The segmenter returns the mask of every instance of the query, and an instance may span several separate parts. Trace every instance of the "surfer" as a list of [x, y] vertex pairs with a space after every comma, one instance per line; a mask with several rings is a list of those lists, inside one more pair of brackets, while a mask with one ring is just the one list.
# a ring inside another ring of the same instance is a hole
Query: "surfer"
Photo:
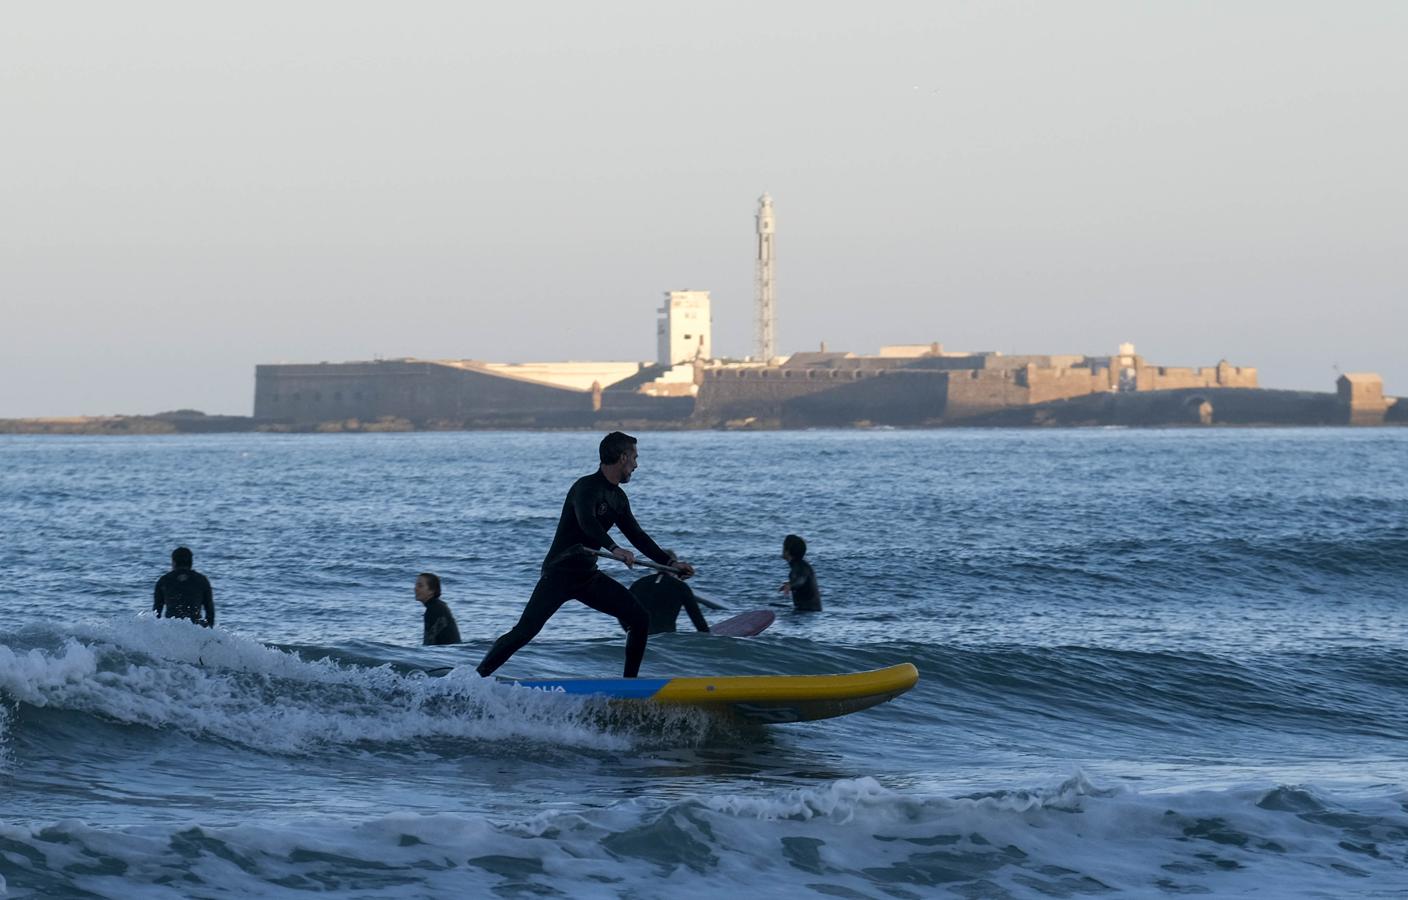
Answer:
[[633, 516], [627, 496], [620, 486], [628, 482], [639, 464], [635, 437], [613, 431], [599, 442], [599, 470], [576, 481], [567, 494], [554, 538], [543, 563], [541, 575], [516, 625], [495, 642], [476, 669], [481, 676], [490, 675], [537, 635], [550, 617], [568, 600], [574, 599], [598, 611], [616, 617], [627, 630], [624, 676], [636, 678], [644, 655], [651, 618], [623, 585], [597, 570], [593, 549], [604, 549], [631, 568], [635, 563], [634, 553], [617, 545], [607, 533], [613, 525], [643, 554], [661, 565], [672, 566], [684, 578], [695, 572], [688, 562], [675, 562], [643, 531]]
[[171, 552], [172, 570], [160, 577], [155, 586], [153, 608], [158, 618], [185, 618], [207, 627], [213, 627], [216, 618], [211, 585], [207, 577], [193, 569], [193, 552], [182, 545]]
[[[659, 573], [640, 578], [628, 588], [639, 605], [646, 610], [650, 617], [649, 633], [654, 634], [677, 631], [677, 618], [683, 607], [698, 632], [709, 632], [709, 627], [691, 588], [683, 581], [663, 573]], [[665, 551], [673, 561], [676, 557], [672, 551]]]
[[437, 575], [428, 572], [418, 574], [414, 588], [415, 598], [425, 606], [423, 622], [423, 645], [443, 645], [460, 643], [461, 639], [456, 623], [447, 604], [441, 598], [441, 582]]
[[784, 538], [782, 558], [789, 563], [789, 579], [780, 586], [779, 591], [790, 595], [793, 601], [794, 611], [820, 612], [822, 608], [819, 589], [813, 568], [805, 559], [807, 548], [805, 540], [798, 535], [790, 534]]

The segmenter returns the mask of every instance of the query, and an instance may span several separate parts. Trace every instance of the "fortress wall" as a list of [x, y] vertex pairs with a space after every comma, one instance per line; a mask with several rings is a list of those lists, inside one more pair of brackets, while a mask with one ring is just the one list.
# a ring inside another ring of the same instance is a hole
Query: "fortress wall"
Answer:
[[1257, 373], [1254, 367], [1235, 367], [1223, 362], [1216, 366], [1199, 368], [1142, 366], [1137, 369], [1137, 391], [1169, 390], [1206, 387], [1257, 387]]
[[[943, 419], [959, 419], [1007, 408], [1109, 391], [1109, 370], [1078, 367], [1038, 367], [1031, 363], [1022, 368], [942, 368], [930, 365], [898, 367], [851, 368], [858, 360], [846, 359], [847, 368], [722, 368], [705, 370], [694, 415], [696, 423], [717, 424], [733, 419], [775, 420], [789, 427], [848, 425], [857, 421], [899, 425], [934, 424]], [[1083, 361], [1084, 357], [1070, 357], [1068, 361]]]
[[965, 373], [950, 373], [948, 380], [946, 415], [950, 420], [989, 412], [1007, 407], [1028, 405], [1030, 401], [1030, 389], [1023, 383], [1025, 373], [1014, 370], [976, 370]]
[[939, 424], [943, 419], [947, 404], [948, 373], [940, 371], [914, 371], [902, 370], [882, 370], [858, 379], [840, 380], [828, 390], [794, 397], [782, 403], [781, 424], [787, 427], [845, 427], [864, 422], [877, 425], [918, 426]]
[[417, 370], [404, 364], [388, 363], [373, 368], [372, 364], [272, 365], [256, 366], [255, 419], [297, 422], [308, 422], [351, 418], [374, 419], [378, 416], [386, 380], [390, 378], [414, 378], [420, 376]]
[[1034, 367], [1039, 369], [1072, 368], [1085, 361], [1085, 357], [1081, 355], [1031, 355], [1005, 356], [994, 354], [984, 358], [984, 368], [1001, 370], [1022, 369]]
[[784, 403], [795, 398], [826, 391], [858, 379], [874, 376], [875, 372], [861, 369], [800, 368], [754, 368], [710, 368], [704, 371], [695, 406], [694, 419], [699, 422], [714, 423], [743, 418], [781, 419]]
[[970, 370], [985, 368], [988, 356], [982, 355], [970, 356], [930, 356], [907, 360], [905, 368], [909, 370], [934, 370], [947, 371]]
[[490, 374], [419, 361], [389, 361], [385, 362], [306, 365], [268, 365], [256, 367], [255, 418], [264, 420], [303, 423], [352, 419], [367, 420], [390, 417], [421, 421], [466, 421], [506, 416], [517, 417], [591, 410], [590, 394], [494, 376]]
[[931, 356], [899, 361], [904, 363], [907, 369], [967, 370], [980, 370], [1007, 371], [1023, 369], [1034, 366], [1040, 369], [1066, 368], [1071, 369], [1086, 367], [1090, 358], [1079, 354], [1056, 355], [1026, 355], [1006, 356], [994, 353], [976, 353], [968, 356]]
[[[294, 425], [397, 418], [432, 427], [515, 425], [589, 426], [594, 421], [653, 421], [718, 425], [738, 418], [793, 425], [870, 422], [903, 425], [931, 424], [1110, 391], [1112, 371], [1084, 357], [989, 357], [835, 358], [807, 367], [723, 367], [702, 369], [698, 397], [646, 397], [636, 388], [657, 373], [645, 369], [614, 387], [595, 393], [502, 376], [481, 366], [414, 360], [305, 365], [265, 365], [256, 368], [255, 419]], [[1256, 386], [1256, 370], [1227, 364], [1197, 369], [1147, 366], [1135, 365], [1138, 391]], [[1357, 400], [1345, 404], [1364, 421], [1369, 405], [1380, 422], [1387, 404]], [[1348, 394], [1364, 394], [1366, 389], [1357, 385], [1344, 388]]]
[[1120, 425], [1137, 427], [1219, 425], [1329, 425], [1344, 422], [1334, 395], [1324, 393], [1212, 387], [1153, 392], [1116, 392], [1108, 391], [1026, 407], [1015, 407], [972, 418], [971, 424], [982, 426], [1017, 427], [1038, 426], [1070, 427]]
[[1381, 377], [1371, 373], [1348, 373], [1337, 378], [1337, 401], [1344, 421], [1352, 425], [1383, 425], [1389, 409], [1395, 402], [1384, 395]]
[[1029, 390], [1027, 403], [1040, 403], [1090, 394], [1108, 390], [1110, 386], [1108, 369], [1070, 368], [1056, 368], [1040, 369], [1030, 366], [1025, 372], [1024, 380]]
[[1256, 367], [1235, 367], [1223, 365], [1218, 366], [1218, 386], [1225, 387], [1258, 388], [1258, 376]]

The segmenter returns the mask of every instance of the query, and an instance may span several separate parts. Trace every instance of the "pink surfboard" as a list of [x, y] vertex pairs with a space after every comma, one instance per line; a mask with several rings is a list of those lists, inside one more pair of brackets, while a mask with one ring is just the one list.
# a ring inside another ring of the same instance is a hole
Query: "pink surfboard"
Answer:
[[772, 611], [759, 609], [748, 611], [714, 624], [710, 625], [709, 634], [736, 637], [744, 637], [757, 635], [768, 628], [775, 620], [775, 615]]

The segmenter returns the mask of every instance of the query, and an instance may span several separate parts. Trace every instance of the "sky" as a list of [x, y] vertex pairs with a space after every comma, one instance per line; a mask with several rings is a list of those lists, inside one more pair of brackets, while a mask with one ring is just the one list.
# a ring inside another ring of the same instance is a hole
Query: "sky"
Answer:
[[776, 202], [778, 352], [827, 348], [874, 354], [882, 344], [940, 342], [949, 350], [1107, 355], [1128, 340], [1154, 365], [1255, 365], [1263, 387], [1331, 391], [1339, 371], [1378, 371], [1392, 396], [1408, 393], [1408, 2], [707, 2], [465, 4], [461, 2], [7, 3], [0, 35], [0, 417], [153, 413], [178, 408], [249, 415], [256, 364], [406, 357], [526, 361], [654, 359], [656, 310], [670, 288], [712, 291], [715, 352], [739, 357], [752, 351], [754, 212], [764, 190]]

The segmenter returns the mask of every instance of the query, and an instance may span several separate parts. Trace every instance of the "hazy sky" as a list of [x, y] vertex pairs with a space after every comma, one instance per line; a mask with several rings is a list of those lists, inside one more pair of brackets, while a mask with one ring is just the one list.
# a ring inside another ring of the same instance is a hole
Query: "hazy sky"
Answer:
[[1389, 394], [1408, 395], [1408, 3], [1399, 2], [711, 3], [8, 3], [0, 33], [0, 417], [149, 412], [180, 407], [249, 414], [255, 364], [407, 356], [515, 361], [654, 358], [655, 309], [671, 287], [713, 291], [716, 351], [741, 356], [752, 348], [753, 213], [759, 193], [771, 192], [777, 208], [779, 351], [829, 347], [872, 353], [882, 344], [939, 341], [949, 349], [1106, 354], [1126, 339], [1158, 365], [1257, 365], [1263, 386], [1332, 390], [1336, 370], [1381, 372]]

